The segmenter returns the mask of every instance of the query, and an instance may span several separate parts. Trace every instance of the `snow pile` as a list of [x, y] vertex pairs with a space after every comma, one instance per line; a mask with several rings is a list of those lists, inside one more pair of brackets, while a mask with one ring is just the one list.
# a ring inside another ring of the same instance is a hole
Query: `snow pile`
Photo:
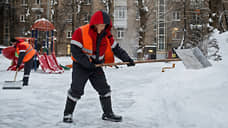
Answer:
[[[86, 128], [151, 128], [155, 127], [158, 128], [228, 128], [228, 104], [227, 100], [228, 94], [228, 81], [227, 79], [228, 73], [227, 69], [228, 65], [228, 33], [219, 34], [214, 33], [212, 38], [216, 39], [219, 47], [219, 54], [223, 60], [215, 61], [210, 60], [213, 66], [208, 68], [197, 70], [187, 70], [184, 66], [182, 62], [164, 63], [137, 64], [135, 67], [120, 66], [120, 68], [104, 68], [108, 82], [111, 86], [112, 90], [113, 108], [116, 113], [123, 115], [123, 122], [119, 123], [106, 122], [100, 119], [102, 113], [97, 94], [88, 82], [85, 89], [85, 94], [77, 105], [74, 115], [74, 124], [67, 124], [61, 123], [66, 96], [67, 89], [69, 88], [71, 81], [71, 71], [66, 71], [62, 74], [44, 74], [39, 71], [31, 73], [30, 86], [25, 87], [21, 90], [0, 90], [0, 128], [29, 128], [33, 127], [46, 128], [67, 128], [71, 127]], [[10, 64], [0, 55], [0, 84], [2, 85], [5, 80], [10, 80], [14, 76], [14, 72], [2, 71]], [[60, 64], [70, 64], [71, 60], [67, 57], [57, 58]], [[177, 64], [175, 68], [165, 70], [165, 72], [161, 72], [162, 67], [171, 67], [173, 63]], [[17, 79], [21, 79], [24, 72], [19, 72]]]
[[224, 37], [228, 36], [228, 33], [225, 33], [220, 35], [218, 30], [215, 29], [213, 34], [212, 35], [209, 39], [208, 48], [208, 58], [215, 61], [219, 61], [223, 59], [222, 58], [220, 54], [219, 53], [220, 50], [221, 52], [220, 48], [222, 45], [221, 43], [219, 47], [219, 44], [217, 43], [222, 42], [228, 42], [228, 40], [225, 38]]

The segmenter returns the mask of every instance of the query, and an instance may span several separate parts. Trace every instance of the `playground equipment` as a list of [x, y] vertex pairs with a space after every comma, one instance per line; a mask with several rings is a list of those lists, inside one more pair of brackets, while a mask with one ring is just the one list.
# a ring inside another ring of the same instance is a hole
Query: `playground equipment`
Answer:
[[[39, 52], [40, 54], [35, 55], [35, 60], [37, 56], [41, 67], [44, 72], [51, 73], [63, 73], [64, 71], [62, 67], [60, 67], [58, 63], [55, 55], [54, 44], [54, 30], [55, 28], [51, 22], [44, 18], [36, 20], [32, 27], [32, 37], [36, 38], [35, 39], [35, 49], [38, 49], [38, 31], [41, 31], [46, 32], [46, 41], [47, 42], [43, 41], [43, 44]], [[51, 38], [49, 38], [49, 31], [51, 31]], [[49, 43], [49, 39], [51, 39], [51, 44]], [[49, 54], [49, 49], [51, 52], [51, 54]], [[35, 66], [36, 68], [36, 64], [35, 62]], [[50, 50], [49, 48], [50, 46]]]
[[[58, 63], [55, 55], [54, 44], [54, 30], [55, 28], [51, 22], [50, 22], [46, 19], [43, 18], [36, 21], [35, 22], [32, 26], [32, 36], [31, 38], [27, 37], [16, 37], [16, 39], [22, 39], [29, 43], [36, 49], [37, 53], [34, 57], [34, 69], [36, 72], [38, 65], [37, 67], [38, 63], [37, 63], [38, 61], [43, 71], [47, 73], [62, 73], [65, 71], [64, 70]], [[12, 65], [6, 70], [16, 70], [17, 61], [18, 59], [15, 55], [15, 48], [11, 46], [2, 50], [2, 54], [7, 58], [13, 60], [12, 63]], [[41, 44], [41, 42], [38, 43], [38, 32], [42, 32], [46, 34], [46, 42], [44, 39], [41, 46], [43, 47], [38, 47], [38, 44]], [[23, 68], [24, 66], [22, 63], [19, 69], [19, 70]], [[51, 35], [49, 38], [49, 31], [51, 31]], [[49, 39], [50, 41], [52, 43], [49, 43]]]

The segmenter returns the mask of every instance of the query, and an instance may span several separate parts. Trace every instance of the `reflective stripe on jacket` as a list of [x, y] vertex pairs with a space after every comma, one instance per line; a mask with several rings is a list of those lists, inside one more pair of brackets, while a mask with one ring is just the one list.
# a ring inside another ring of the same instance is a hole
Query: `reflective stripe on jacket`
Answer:
[[[83, 46], [81, 43], [74, 40], [71, 41], [71, 44], [73, 44], [81, 48], [83, 52], [84, 53], [90, 57], [94, 59], [96, 59], [96, 55], [93, 54], [93, 44], [92, 39], [89, 34], [89, 28], [90, 28], [89, 24], [85, 25], [80, 27], [80, 28], [82, 32], [82, 34]], [[113, 63], [114, 61], [114, 55], [112, 51], [109, 39], [106, 37], [105, 37], [107, 41], [107, 47], [104, 55], [100, 55], [99, 58], [99, 60], [103, 60], [104, 58], [104, 63]], [[76, 59], [72, 56], [70, 57], [73, 59], [71, 60], [76, 61]]]
[[21, 53], [19, 52], [25, 52], [25, 55], [23, 59], [23, 62], [27, 62], [28, 61], [35, 55], [36, 51], [36, 50], [32, 48], [32, 45], [26, 42], [21, 42], [17, 45], [23, 45], [27, 48], [24, 50], [20, 50], [17, 46], [16, 50], [18, 55]]

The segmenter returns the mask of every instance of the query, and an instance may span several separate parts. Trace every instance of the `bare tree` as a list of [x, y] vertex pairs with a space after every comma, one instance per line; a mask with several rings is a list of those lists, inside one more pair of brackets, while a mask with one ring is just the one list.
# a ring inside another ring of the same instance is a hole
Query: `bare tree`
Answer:
[[203, 0], [197, 1], [183, 0], [183, 2], [186, 2], [185, 10], [186, 28], [186, 33], [184, 45], [184, 48], [189, 48], [198, 46], [198, 47], [202, 48], [201, 50], [205, 51], [206, 54], [206, 49], [204, 49], [202, 45], [204, 41], [205, 40], [206, 40], [208, 33], [209, 15], [209, 10], [208, 5], [209, 7], [209, 1], [207, 0], [201, 1]]
[[139, 18], [139, 23], [138, 36], [139, 34], [138, 41], [138, 50], [142, 52], [140, 52], [139, 51], [138, 57], [139, 59], [143, 58], [144, 53], [143, 52], [145, 50], [143, 50], [146, 44], [145, 42], [146, 38], [146, 32], [150, 27], [150, 29], [152, 28], [151, 25], [147, 25], [149, 24], [148, 22], [150, 18], [153, 11], [153, 1], [149, 0], [137, 0], [137, 2], [136, 6], [138, 10]]
[[[56, 0], [56, 3], [54, 7], [55, 12], [54, 19], [55, 22], [54, 22], [57, 32], [57, 43], [59, 44], [68, 43], [70, 42], [63, 42], [65, 41], [65, 37], [63, 36], [67, 35], [64, 33], [67, 27], [69, 28], [71, 25], [71, 29], [72, 33], [73, 33], [76, 27], [79, 26], [80, 22], [80, 5], [82, 4], [81, 0], [63, 0], [65, 1], [60, 0]], [[56, 46], [56, 50], [58, 50], [57, 45], [54, 46]]]
[[214, 26], [213, 27], [218, 29], [221, 32], [227, 31], [228, 29], [228, 20], [227, 16], [228, 16], [227, 12], [228, 8], [226, 8], [224, 0], [219, 0], [213, 1], [215, 0], [209, 0], [209, 7], [211, 11], [209, 14], [211, 20], [210, 22], [210, 26]]

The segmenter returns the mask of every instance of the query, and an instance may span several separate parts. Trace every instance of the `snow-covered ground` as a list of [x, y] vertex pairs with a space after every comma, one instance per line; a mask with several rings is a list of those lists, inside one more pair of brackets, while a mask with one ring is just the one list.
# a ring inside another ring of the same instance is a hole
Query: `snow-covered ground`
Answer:
[[[74, 124], [66, 124], [62, 123], [63, 110], [65, 104], [66, 94], [71, 82], [71, 71], [66, 71], [62, 74], [45, 74], [40, 71], [31, 73], [30, 86], [25, 87], [21, 90], [0, 90], [0, 128], [228, 128], [228, 78], [228, 33], [220, 34], [216, 33], [212, 36], [218, 40], [220, 48], [220, 54], [223, 60], [218, 62], [211, 61], [213, 66], [208, 68], [197, 70], [187, 70], [181, 62], [175, 62], [176, 68], [161, 72], [162, 67], [166, 66], [170, 66], [174, 63], [161, 63], [139, 64], [134, 67], [121, 66], [119, 69], [111, 68], [105, 68], [107, 79], [112, 88], [113, 108], [116, 113], [123, 116], [123, 122], [117, 123], [102, 121], [101, 116], [102, 112], [100, 107], [98, 95], [88, 82], [85, 90], [85, 94], [79, 102], [74, 113]], [[11, 62], [0, 55], [0, 86], [2, 86], [5, 80], [12, 80], [15, 72], [5, 71]], [[66, 57], [61, 57], [57, 60], [62, 64], [70, 64], [71, 60]], [[17, 80], [21, 80], [24, 72], [19, 72]]]

